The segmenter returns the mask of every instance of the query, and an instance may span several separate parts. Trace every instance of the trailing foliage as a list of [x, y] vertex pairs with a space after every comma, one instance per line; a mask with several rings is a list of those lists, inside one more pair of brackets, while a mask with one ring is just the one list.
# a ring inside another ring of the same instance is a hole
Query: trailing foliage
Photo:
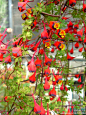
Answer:
[[[69, 67], [69, 62], [77, 57], [70, 55], [74, 53], [73, 47], [82, 53], [84, 59], [86, 59], [86, 24], [85, 15], [86, 11], [84, 6], [85, 4], [83, 0], [82, 9], [76, 7], [80, 5], [77, 0], [65, 0], [67, 1], [59, 0], [46, 0], [39, 3], [33, 8], [29, 5], [30, 0], [19, 0], [18, 5], [18, 10], [21, 12], [25, 11], [26, 12], [21, 14], [21, 18], [26, 21], [22, 24], [23, 27], [21, 36], [18, 36], [5, 44], [2, 42], [5, 37], [5, 32], [1, 33], [0, 44], [0, 62], [4, 67], [6, 69], [0, 69], [0, 93], [2, 96], [0, 97], [1, 105], [0, 112], [3, 114], [25, 115], [31, 115], [36, 114], [45, 115], [49, 115], [49, 112], [53, 111], [57, 114], [65, 113], [66, 114], [73, 114], [74, 108], [80, 109], [81, 105], [83, 107], [86, 105], [84, 100], [79, 96], [83, 87], [85, 91], [85, 82], [82, 82], [81, 77], [82, 79], [82, 74], [73, 73], [73, 77], [77, 78], [78, 86], [74, 86], [74, 78], [70, 76], [71, 69]], [[75, 91], [79, 97], [79, 102], [78, 100], [72, 103], [72, 99], [68, 106], [68, 109], [65, 108], [68, 100], [67, 95], [68, 97], [68, 91]], [[26, 75], [25, 70], [22, 64], [23, 60], [22, 56], [26, 59], [27, 63], [27, 67], [30, 74], [27, 79]], [[36, 30], [38, 32], [38, 36], [33, 35]], [[31, 56], [31, 59], [29, 62], [26, 56]], [[32, 57], [29, 51], [34, 52]], [[86, 74], [84, 71], [83, 75], [84, 79]], [[71, 44], [72, 48], [70, 51], [69, 46]], [[4, 47], [2, 48], [1, 44], [4, 44]], [[9, 63], [11, 63], [10, 67], [8, 68]], [[33, 40], [32, 36], [35, 36]], [[25, 7], [28, 6], [28, 8]], [[32, 41], [35, 40], [35, 42]], [[82, 47], [79, 46], [82, 45]], [[70, 110], [71, 107], [71, 112]]]

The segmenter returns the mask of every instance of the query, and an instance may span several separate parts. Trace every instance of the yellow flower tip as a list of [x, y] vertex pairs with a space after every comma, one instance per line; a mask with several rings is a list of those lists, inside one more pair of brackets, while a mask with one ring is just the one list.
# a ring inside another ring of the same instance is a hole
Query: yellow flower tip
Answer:
[[59, 23], [55, 23], [54, 26], [54, 28], [59, 29], [60, 25]]
[[26, 16], [24, 13], [22, 17], [25, 18]]
[[60, 33], [60, 35], [66, 35], [65, 31], [63, 30], [61, 30]]
[[65, 45], [63, 44], [62, 43], [60, 47], [62, 51], [63, 50], [65, 49]]
[[32, 12], [31, 9], [28, 9], [28, 11], [31, 15]]
[[50, 42], [46, 42], [45, 45], [45, 47], [50, 48], [51, 44]]
[[61, 30], [59, 34], [59, 36], [60, 34], [62, 38], [64, 38], [66, 34], [64, 30]]
[[63, 38], [64, 38], [64, 36], [60, 36]]
[[61, 85], [63, 81], [62, 80], [58, 80], [60, 81], [57, 83]]

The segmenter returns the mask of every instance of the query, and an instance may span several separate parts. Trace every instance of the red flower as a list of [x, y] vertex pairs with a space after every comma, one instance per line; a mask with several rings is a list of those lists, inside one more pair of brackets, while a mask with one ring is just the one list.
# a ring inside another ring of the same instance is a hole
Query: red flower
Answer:
[[82, 52], [83, 48], [82, 46], [79, 50], [79, 52]]
[[54, 5], [58, 5], [60, 1], [61, 0], [55, 0], [52, 2], [56, 4]]
[[41, 61], [37, 56], [37, 60], [35, 62], [36, 67], [39, 68], [43, 65], [40, 64], [42, 63], [42, 59]]
[[52, 90], [50, 90], [49, 95], [49, 96], [56, 97], [56, 91], [54, 85]]
[[52, 59], [48, 58], [45, 53], [44, 51], [45, 57], [45, 62], [44, 63], [49, 66], [51, 65], [51, 63]]
[[64, 90], [64, 87], [63, 82], [60, 88], [60, 90]]
[[85, 35], [84, 44], [86, 44], [86, 37]]
[[64, 50], [65, 48], [64, 42], [63, 44], [61, 41], [55, 41], [54, 46], [59, 50]]
[[72, 55], [74, 51], [73, 50], [73, 45], [70, 51], [70, 52]]
[[79, 77], [78, 82], [81, 82], [81, 75], [80, 78]]
[[18, 38], [17, 40], [13, 42], [13, 47], [17, 47], [17, 45], [21, 45], [23, 41], [22, 42], [23, 38]]
[[34, 58], [33, 60], [35, 54], [37, 51], [37, 49], [34, 53], [32, 58], [28, 66], [28, 70], [31, 72], [35, 72], [36, 70], [36, 66], [34, 62]]
[[39, 52], [38, 53], [42, 55], [44, 52], [44, 50], [43, 49], [39, 49]]
[[76, 5], [76, 0], [69, 0], [69, 5], [73, 7], [74, 6]]
[[82, 86], [83, 88], [83, 84], [82, 84], [78, 86], [81, 90]]
[[66, 20], [70, 18], [71, 17], [62, 17], [62, 19]]
[[67, 24], [69, 30], [72, 30], [73, 28], [73, 24], [70, 20], [69, 24]]
[[79, 31], [77, 31], [77, 37], [80, 38], [82, 37], [83, 33], [83, 28]]
[[65, 85], [65, 90], [68, 91], [68, 89]]
[[7, 50], [7, 46], [9, 46], [7, 45], [3, 47], [1, 47], [0, 52], [0, 53], [5, 54], [6, 54]]
[[51, 48], [51, 53], [54, 53], [54, 48], [55, 47]]
[[51, 102], [54, 98], [55, 97], [50, 97]]
[[42, 100], [41, 101], [41, 110], [40, 115], [45, 115], [46, 112], [43, 107]]
[[41, 34], [41, 38], [44, 40], [48, 39], [49, 38], [48, 33], [45, 26], [44, 22], [43, 21], [44, 26], [44, 30]]
[[49, 27], [53, 30], [59, 29], [60, 25], [57, 21], [50, 21]]
[[37, 21], [35, 19], [31, 26], [31, 29], [35, 28], [36, 24], [37, 26]]
[[67, 52], [67, 60], [73, 60], [75, 57], [70, 56]]
[[5, 102], [10, 102], [6, 99], [8, 99], [8, 96], [5, 96], [4, 99]]
[[78, 78], [79, 76], [79, 74], [75, 74], [75, 78]]
[[86, 7], [85, 0], [83, 0], [83, 11], [86, 12]]
[[30, 50], [32, 51], [36, 51], [41, 41], [41, 38], [38, 43]]
[[60, 96], [59, 98], [58, 96], [57, 102], [61, 102]]
[[57, 33], [56, 33], [59, 38], [63, 39], [64, 38], [66, 34], [65, 30], [59, 29], [57, 29]]
[[53, 75], [55, 78], [56, 83], [59, 83], [57, 82], [62, 81], [62, 76], [58, 75], [55, 75], [53, 71], [52, 69]]
[[56, 85], [56, 81], [52, 81], [52, 84], [55, 85]]
[[84, 33], [86, 37], [86, 25], [85, 28]]
[[49, 76], [50, 72], [49, 65], [48, 68], [44, 70], [44, 74], [45, 76]]
[[64, 12], [67, 8], [67, 6], [64, 6], [64, 8], [63, 6], [61, 10]]
[[61, 115], [65, 115], [65, 114], [64, 110]]
[[47, 77], [47, 81], [49, 81], [51, 76], [49, 77]]
[[10, 56], [6, 56], [8, 57], [4, 58], [5, 63], [10, 63], [11, 61], [11, 57]]
[[28, 2], [18, 2], [18, 9], [21, 13], [22, 12], [25, 10], [26, 10], [26, 3]]
[[4, 54], [0, 53], [0, 62], [4, 61], [3, 60], [3, 55]]
[[36, 73], [35, 71], [33, 75], [29, 77], [29, 81], [32, 83], [34, 83], [36, 80], [36, 76], [35, 78]]
[[18, 57], [22, 56], [22, 52], [20, 47], [13, 47], [12, 50], [13, 56]]
[[75, 24], [77, 25], [74, 25], [74, 29], [78, 30], [77, 29], [79, 28], [79, 24]]
[[79, 43], [77, 41], [75, 44], [75, 48], [78, 48], [79, 47]]
[[34, 94], [32, 94], [34, 101], [34, 111], [37, 115], [38, 114], [41, 112], [41, 107], [37, 104], [33, 95]]
[[47, 76], [45, 79], [44, 90], [46, 91], [50, 89], [50, 86], [47, 80]]

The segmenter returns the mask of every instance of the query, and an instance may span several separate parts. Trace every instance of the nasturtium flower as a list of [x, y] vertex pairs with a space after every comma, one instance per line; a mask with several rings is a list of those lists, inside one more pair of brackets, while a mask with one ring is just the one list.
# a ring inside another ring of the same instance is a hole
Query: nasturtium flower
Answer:
[[59, 79], [58, 84], [62, 85], [62, 82], [64, 81], [60, 80]]
[[52, 30], [54, 30], [59, 29], [60, 25], [57, 21], [50, 21], [49, 26]]
[[50, 42], [46, 42], [45, 45], [45, 47], [50, 48], [51, 44]]
[[60, 25], [59, 23], [55, 23], [54, 26], [54, 28], [59, 29]]
[[27, 12], [31, 14], [32, 12], [32, 8], [28, 8], [27, 11]]
[[59, 35], [63, 38], [64, 38], [66, 34], [64, 30], [60, 30], [60, 31]]
[[62, 50], [66, 49], [65, 48], [65, 44], [62, 44], [61, 42], [61, 46], [59, 48]]

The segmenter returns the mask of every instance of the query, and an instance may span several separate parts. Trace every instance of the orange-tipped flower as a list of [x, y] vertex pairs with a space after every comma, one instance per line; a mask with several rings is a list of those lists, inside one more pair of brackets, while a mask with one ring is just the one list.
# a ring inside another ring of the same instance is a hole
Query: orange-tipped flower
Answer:
[[65, 30], [59, 29], [58, 29], [56, 34], [58, 34], [56, 35], [62, 39], [64, 38], [66, 34]]
[[56, 21], [50, 21], [49, 27], [53, 30], [55, 30], [60, 28], [60, 24]]

